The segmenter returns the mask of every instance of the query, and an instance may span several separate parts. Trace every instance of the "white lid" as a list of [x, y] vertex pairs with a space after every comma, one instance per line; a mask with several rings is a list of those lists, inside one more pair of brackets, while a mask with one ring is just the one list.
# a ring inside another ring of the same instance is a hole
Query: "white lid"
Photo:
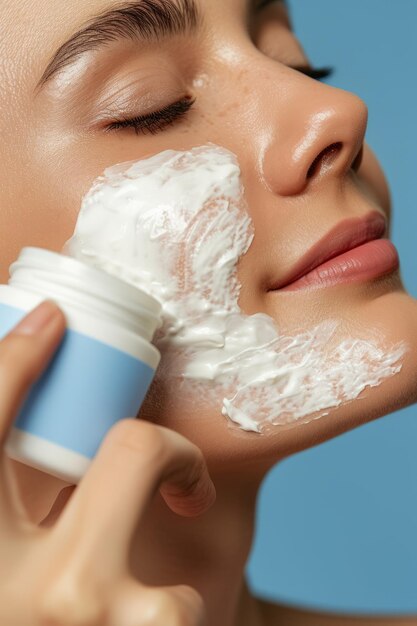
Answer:
[[154, 331], [160, 322], [161, 305], [159, 301], [141, 289], [104, 271], [68, 256], [42, 248], [32, 247], [24, 247], [21, 251], [17, 260], [9, 266], [10, 284], [23, 287], [32, 291], [43, 292], [47, 295], [51, 295], [51, 290], [62, 297], [68, 302], [91, 308], [93, 313], [96, 306], [102, 312], [106, 311], [108, 316], [120, 319], [124, 317], [130, 326], [145, 329], [147, 336], [150, 332], [150, 339], [153, 335]]

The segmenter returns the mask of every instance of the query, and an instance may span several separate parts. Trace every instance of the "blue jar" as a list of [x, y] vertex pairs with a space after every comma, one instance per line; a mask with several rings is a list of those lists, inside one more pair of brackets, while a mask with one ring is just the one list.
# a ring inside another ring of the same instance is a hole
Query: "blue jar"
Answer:
[[4, 336], [21, 318], [46, 298], [56, 302], [66, 316], [67, 326], [63, 340], [44, 373], [33, 385], [12, 426], [4, 448], [9, 457], [55, 476], [72, 484], [78, 483], [90, 464], [107, 432], [115, 422], [126, 417], [134, 417], [142, 404], [160, 359], [160, 353], [151, 342], [156, 329], [160, 324], [161, 305], [158, 301], [140, 289], [83, 262], [61, 254], [40, 248], [28, 247], [22, 249], [18, 258], [10, 267], [10, 278], [7, 285], [0, 285], [0, 339]]

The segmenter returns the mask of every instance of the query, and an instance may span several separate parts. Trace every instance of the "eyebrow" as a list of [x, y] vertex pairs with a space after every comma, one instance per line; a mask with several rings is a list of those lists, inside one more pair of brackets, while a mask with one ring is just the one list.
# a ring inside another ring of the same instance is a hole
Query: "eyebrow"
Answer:
[[38, 83], [35, 90], [39, 90], [56, 74], [72, 63], [85, 53], [99, 48], [121, 39], [156, 41], [166, 37], [178, 34], [184, 34], [197, 30], [201, 23], [201, 18], [194, 0], [135, 0], [118, 6], [93, 18], [60, 46], [49, 62]]

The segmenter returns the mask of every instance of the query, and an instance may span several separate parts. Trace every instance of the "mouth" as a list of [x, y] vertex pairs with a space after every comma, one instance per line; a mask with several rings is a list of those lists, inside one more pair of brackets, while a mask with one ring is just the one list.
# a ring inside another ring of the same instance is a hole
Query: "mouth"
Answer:
[[381, 213], [374, 211], [361, 218], [350, 218], [339, 223], [322, 238], [312, 246], [286, 275], [272, 286], [268, 291], [295, 291], [308, 288], [316, 288], [332, 286], [336, 284], [370, 280], [391, 273], [399, 268], [399, 259], [397, 250], [390, 240], [386, 238], [387, 224], [386, 220]]

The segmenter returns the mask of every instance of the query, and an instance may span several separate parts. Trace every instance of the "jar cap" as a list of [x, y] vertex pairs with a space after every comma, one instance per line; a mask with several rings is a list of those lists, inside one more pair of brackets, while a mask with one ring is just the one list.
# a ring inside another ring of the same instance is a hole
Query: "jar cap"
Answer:
[[15, 282], [13, 274], [19, 275], [25, 270], [30, 268], [33, 277], [42, 277], [60, 288], [69, 288], [86, 297], [94, 297], [114, 308], [124, 309], [128, 314], [130, 319], [140, 316], [147, 318], [154, 328], [159, 323], [162, 306], [158, 300], [138, 287], [89, 264], [74, 258], [47, 249], [35, 247], [23, 247], [17, 260], [11, 264], [9, 270], [11, 279], [11, 283]]

